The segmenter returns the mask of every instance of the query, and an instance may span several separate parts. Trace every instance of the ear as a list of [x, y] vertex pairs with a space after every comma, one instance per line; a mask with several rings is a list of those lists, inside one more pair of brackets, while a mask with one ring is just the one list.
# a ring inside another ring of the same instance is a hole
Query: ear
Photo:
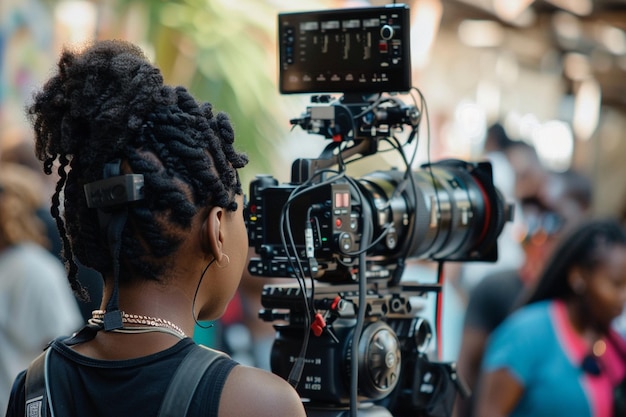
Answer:
[[224, 209], [218, 206], [211, 208], [203, 223], [202, 228], [201, 244], [204, 251], [211, 254], [215, 258], [217, 263], [221, 262], [223, 255], [223, 235], [221, 229], [222, 221], [222, 217], [224, 214]]

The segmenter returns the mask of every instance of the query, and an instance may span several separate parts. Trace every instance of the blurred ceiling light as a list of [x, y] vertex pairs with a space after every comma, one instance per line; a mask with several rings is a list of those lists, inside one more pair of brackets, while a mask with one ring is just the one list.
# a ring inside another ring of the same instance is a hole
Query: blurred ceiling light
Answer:
[[587, 79], [581, 83], [576, 93], [575, 99], [573, 119], [573, 130], [576, 138], [585, 141], [590, 139], [598, 126], [601, 110], [601, 87], [595, 79]]
[[580, 39], [582, 33], [579, 21], [576, 17], [569, 13], [563, 12], [555, 12], [552, 18], [552, 24], [558, 36], [564, 39], [571, 40], [576, 40]]
[[593, 0], [547, 0], [545, 1], [552, 4], [552, 5], [580, 16], [586, 16], [590, 14], [593, 10]]
[[501, 91], [498, 85], [492, 80], [481, 80], [476, 87], [476, 99], [477, 105], [483, 109], [487, 119], [494, 120], [498, 118], [500, 112], [501, 102]]
[[564, 56], [563, 62], [564, 73], [567, 78], [577, 81], [587, 79], [591, 76], [592, 72], [591, 70], [591, 66], [588, 59], [585, 55], [578, 53], [569, 53]]
[[565, 122], [557, 120], [552, 120], [542, 124], [539, 128], [535, 129], [533, 133], [532, 141], [540, 159], [547, 167], [559, 171], [563, 171], [568, 169], [571, 165], [574, 147], [574, 140], [572, 130], [569, 124]]
[[79, 0], [67, 0], [59, 2], [55, 7], [54, 14], [56, 22], [61, 26], [64, 33], [64, 38], [63, 43], [81, 43], [90, 40], [95, 36], [97, 21], [97, 10], [95, 5], [89, 1]]
[[486, 20], [463, 20], [458, 27], [458, 35], [460, 40], [465, 44], [472, 47], [494, 47], [502, 44], [504, 37], [504, 30], [500, 24], [494, 21]]
[[518, 111], [514, 110], [509, 110], [504, 117], [503, 125], [505, 129], [511, 138], [515, 140], [520, 140], [521, 138], [520, 123], [522, 116]]
[[422, 68], [428, 64], [430, 52], [434, 43], [439, 27], [443, 11], [443, 8], [440, 0], [421, 0], [415, 4], [411, 12], [412, 16], [411, 21], [411, 57], [413, 68]]
[[467, 149], [470, 155], [477, 156], [482, 152], [487, 125], [486, 115], [484, 109], [477, 103], [467, 100], [462, 100], [456, 107], [454, 115], [454, 134], [449, 145], [453, 149]]
[[465, 137], [471, 141], [481, 140], [486, 130], [486, 121], [484, 109], [477, 103], [469, 101], [462, 101], [457, 107], [455, 111], [455, 121], [465, 134]]
[[622, 55], [626, 54], [626, 33], [622, 30], [610, 25], [598, 25], [597, 30], [596, 37], [604, 46], [608, 51], [615, 55]]
[[535, 0], [456, 0], [492, 14], [499, 19], [513, 25], [523, 27], [527, 27], [533, 24], [536, 20], [536, 14], [530, 6]]
[[498, 17], [505, 21], [515, 23], [526, 11], [527, 13], [529, 7], [535, 0], [493, 0], [493, 8], [495, 12]]
[[526, 113], [517, 120], [518, 124], [518, 128], [519, 139], [529, 143], [531, 142], [535, 131], [541, 126], [541, 124], [538, 118], [535, 114], [531, 113]]

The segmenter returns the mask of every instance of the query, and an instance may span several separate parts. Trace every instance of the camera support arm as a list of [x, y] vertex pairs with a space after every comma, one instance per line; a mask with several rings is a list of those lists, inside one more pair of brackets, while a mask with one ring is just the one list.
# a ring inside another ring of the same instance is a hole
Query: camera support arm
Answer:
[[[313, 159], [309, 158], [300, 158], [295, 160], [292, 165], [291, 182], [297, 184], [301, 184], [308, 180], [317, 172], [321, 170], [326, 169], [339, 164], [340, 160], [349, 158], [354, 155], [360, 154], [364, 156], [370, 155], [376, 153], [378, 145], [378, 138], [364, 138], [353, 145], [336, 154], [330, 156]], [[325, 152], [338, 144], [333, 143], [326, 148]]]

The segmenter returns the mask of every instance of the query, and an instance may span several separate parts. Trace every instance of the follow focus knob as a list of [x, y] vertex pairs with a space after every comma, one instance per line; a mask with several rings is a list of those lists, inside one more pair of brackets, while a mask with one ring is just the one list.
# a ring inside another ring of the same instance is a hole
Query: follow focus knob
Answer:
[[380, 31], [381, 37], [384, 40], [389, 40], [393, 38], [394, 34], [394, 30], [392, 26], [386, 24], [381, 27]]

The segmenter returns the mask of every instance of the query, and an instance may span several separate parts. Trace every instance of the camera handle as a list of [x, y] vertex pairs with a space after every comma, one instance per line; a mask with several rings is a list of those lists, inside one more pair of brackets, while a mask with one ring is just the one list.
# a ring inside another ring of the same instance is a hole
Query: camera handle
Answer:
[[[340, 159], [346, 159], [357, 154], [364, 156], [370, 155], [376, 153], [378, 145], [378, 138], [364, 138], [352, 146], [347, 148], [340, 153], [327, 157], [323, 157], [315, 159], [307, 158], [300, 158], [295, 160], [292, 165], [291, 181], [296, 184], [300, 184], [307, 181], [317, 172], [321, 170], [326, 169], [339, 164]], [[337, 145], [335, 142], [327, 147], [325, 151]]]

